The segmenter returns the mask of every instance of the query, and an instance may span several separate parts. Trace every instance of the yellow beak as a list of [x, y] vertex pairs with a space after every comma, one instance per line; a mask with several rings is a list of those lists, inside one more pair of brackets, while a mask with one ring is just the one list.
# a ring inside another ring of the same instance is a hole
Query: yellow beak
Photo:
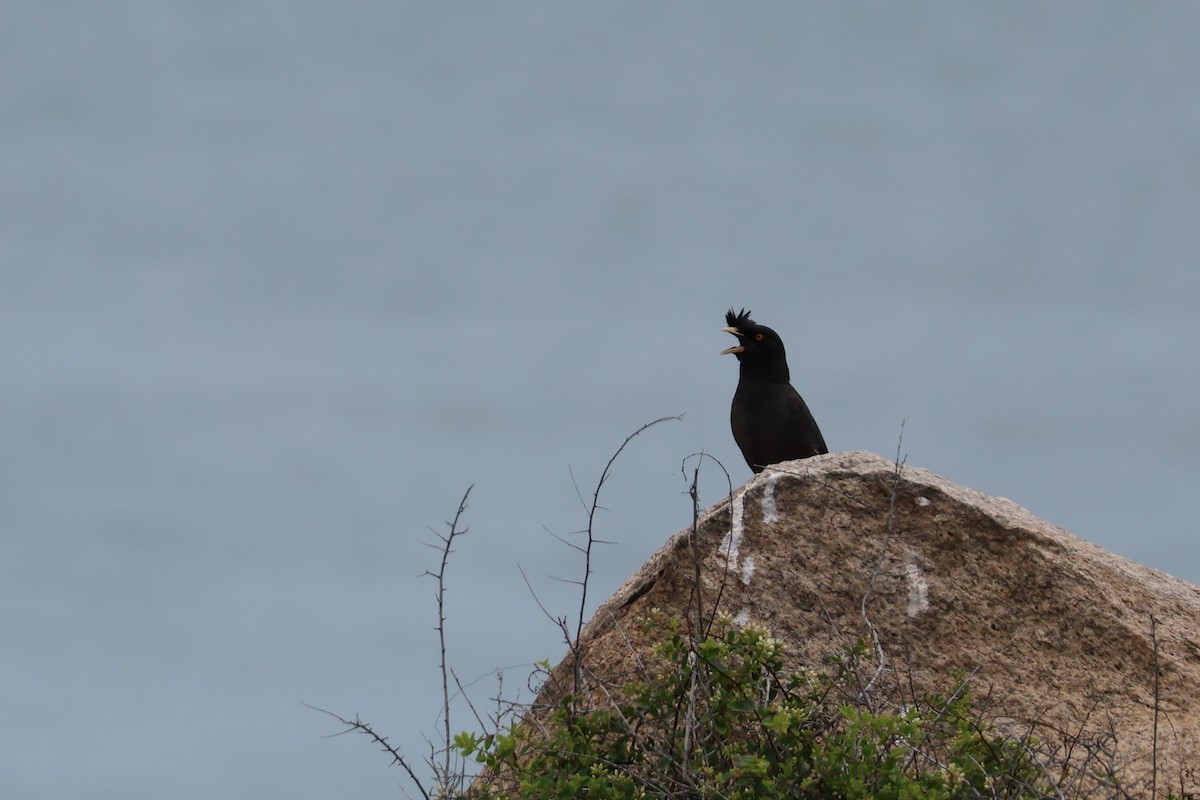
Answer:
[[[744, 347], [740, 345], [736, 345], [720, 352], [719, 355], [732, 354], [744, 352]], [[738, 337], [742, 337], [743, 335], [736, 327], [726, 327], [719, 330], [721, 331], [729, 333]]]

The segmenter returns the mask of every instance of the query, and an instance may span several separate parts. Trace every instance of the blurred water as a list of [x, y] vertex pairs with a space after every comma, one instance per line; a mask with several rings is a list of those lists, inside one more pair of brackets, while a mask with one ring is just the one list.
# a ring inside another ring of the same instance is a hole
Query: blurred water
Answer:
[[[833, 448], [895, 453], [902, 422], [908, 462], [1015, 501], [1084, 538], [1189, 580], [1200, 581], [1191, 510], [1197, 446], [1200, 156], [1196, 6], [1182, 3], [887, 7], [869, 4], [439, 6], [359, 0], [348, 4], [120, 2], [96, 6], [10, 2], [0, 26], [0, 505], [1, 794], [16, 798], [394, 794], [400, 776], [366, 740], [320, 738], [339, 729], [302, 702], [366, 718], [419, 760], [438, 717], [431, 550], [425, 548], [471, 483], [470, 530], [451, 564], [450, 654], [464, 679], [563, 652], [516, 570], [520, 562], [549, 608], [571, 613], [579, 561], [553, 538], [583, 524], [571, 474], [586, 493], [625, 434], [658, 415], [687, 413], [632, 443], [607, 488], [593, 596], [599, 602], [690, 515], [679, 462], [702, 449], [747, 479], [726, 425], [736, 371], [719, 328], [727, 305], [747, 306], [786, 337], [795, 377]], [[710, 503], [724, 491], [714, 471], [703, 484]]]

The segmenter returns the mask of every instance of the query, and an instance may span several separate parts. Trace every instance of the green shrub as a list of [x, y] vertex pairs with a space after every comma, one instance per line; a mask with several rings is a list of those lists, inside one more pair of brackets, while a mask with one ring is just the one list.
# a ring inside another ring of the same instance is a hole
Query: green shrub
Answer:
[[[676, 623], [658, 649], [662, 667], [653, 678], [627, 686], [615, 701], [589, 706], [586, 698], [568, 695], [537, 719], [493, 735], [460, 734], [454, 742], [460, 753], [484, 766], [483, 778], [460, 798], [517, 797], [536, 800], [576, 798], [630, 799], [637, 798], [908, 798], [1041, 797], [1053, 791], [1026, 746], [982, 724], [972, 710], [970, 695], [961, 678], [949, 698], [927, 697], [920, 705], [885, 714], [845, 700], [846, 670], [834, 675], [786, 668], [782, 644], [755, 626], [737, 627], [725, 618], [711, 636], [691, 637]], [[866, 649], [861, 643], [848, 656], [861, 657]]]

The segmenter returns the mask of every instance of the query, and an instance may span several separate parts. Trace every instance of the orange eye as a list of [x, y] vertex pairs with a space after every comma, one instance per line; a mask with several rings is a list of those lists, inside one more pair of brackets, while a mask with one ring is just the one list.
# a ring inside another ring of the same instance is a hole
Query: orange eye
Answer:
[[755, 334], [754, 339], [757, 341], [762, 341], [764, 338], [764, 334], [760, 332]]

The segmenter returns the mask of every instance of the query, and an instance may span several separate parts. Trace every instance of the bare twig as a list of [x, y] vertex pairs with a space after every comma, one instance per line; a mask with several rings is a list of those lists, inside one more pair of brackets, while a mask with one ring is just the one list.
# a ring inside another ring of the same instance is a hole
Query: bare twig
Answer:
[[[721, 461], [710, 454], [700, 451], [689, 455], [682, 460], [681, 469], [684, 479], [688, 479], [687, 468], [689, 459], [697, 458], [688, 487], [689, 496], [692, 502], [692, 524], [689, 542], [693, 558], [695, 611], [696, 615], [695, 630], [701, 635], [707, 635], [717, 615], [720, 602], [730, 571], [730, 558], [725, 558], [726, 568], [707, 625], [704, 622], [704, 611], [702, 599], [701, 568], [701, 559], [699, 545], [699, 532], [700, 498], [698, 485], [700, 469], [705, 459], [713, 461], [725, 476], [729, 505], [731, 526], [733, 510], [733, 488], [730, 474]], [[732, 528], [729, 539], [732, 543]]]
[[463, 684], [455, 672], [451, 667], [450, 672], [457, 687], [459, 696], [463, 698], [480, 728], [485, 730], [487, 727], [468, 695]]
[[382, 749], [392, 757], [393, 763], [402, 767], [425, 800], [432, 800], [430, 795], [408, 762], [395, 746], [390, 743], [387, 738], [376, 732], [369, 724], [356, 717], [351, 721], [329, 711], [309, 704], [304, 704], [309, 708], [328, 715], [347, 727], [339, 735], [353, 731], [357, 731], [366, 735], [376, 742]]
[[693, 591], [695, 622], [689, 624], [693, 645], [689, 656], [692, 666], [686, 707], [684, 711], [684, 737], [682, 745], [682, 755], [685, 765], [689, 764], [693, 749], [693, 738], [697, 722], [697, 697], [702, 673], [695, 642], [706, 637], [716, 617], [719, 604], [730, 570], [730, 558], [725, 558], [726, 567], [708, 625], [705, 625], [702, 583], [702, 562], [700, 553], [699, 530], [700, 501], [698, 484], [701, 465], [705, 458], [711, 458], [725, 475], [728, 486], [731, 521], [732, 526], [733, 500], [732, 480], [728, 471], [719, 460], [701, 451], [690, 455], [683, 460], [680, 468], [687, 479], [687, 461], [693, 457], [697, 459], [689, 486], [688, 492], [692, 502], [692, 525], [689, 542], [693, 563]]
[[[690, 458], [711, 458], [725, 476], [725, 484], [727, 488], [728, 513], [730, 513], [730, 527], [726, 534], [727, 541], [731, 543], [731, 548], [726, 552], [721, 554], [725, 561], [725, 571], [721, 573], [721, 581], [716, 587], [716, 596], [713, 600], [713, 608], [708, 617], [708, 624], [696, 629], [700, 636], [707, 636], [716, 621], [716, 615], [721, 606], [721, 601], [733, 571], [732, 547], [733, 537], [733, 478], [719, 459], [704, 452], [696, 452], [684, 458], [679, 471], [683, 471], [684, 481], [688, 475], [688, 462]], [[698, 524], [700, 524], [700, 508], [697, 494], [692, 499], [692, 547], [698, 547], [697, 538]], [[696, 597], [697, 609], [700, 609], [700, 597]], [[696, 464], [696, 470], [700, 469], [700, 464]], [[698, 559], [698, 553], [694, 553], [694, 557]]]
[[695, 602], [695, 627], [697, 632], [703, 631], [704, 626], [703, 617], [703, 601], [701, 560], [699, 548], [699, 518], [700, 504], [698, 484], [701, 465], [705, 454], [700, 453], [694, 469], [692, 479], [689, 485], [689, 493], [692, 503], [692, 526], [690, 536], [690, 548], [692, 552], [693, 570], [693, 595]]
[[466, 509], [469, 495], [473, 487], [473, 483], [463, 494], [453, 520], [446, 523], [449, 529], [447, 535], [438, 537], [442, 542], [440, 566], [437, 573], [426, 571], [425, 575], [435, 578], [437, 585], [436, 595], [438, 619], [437, 630], [439, 638], [440, 658], [440, 669], [442, 678], [443, 698], [442, 718], [444, 733], [444, 746], [442, 770], [442, 782], [448, 784], [451, 778], [452, 744], [450, 726], [450, 704], [449, 683], [450, 671], [447, 663], [445, 629], [445, 580], [449, 559], [455, 538], [468, 532], [465, 528], [459, 528], [459, 523]]
[[535, 602], [546, 618], [559, 627], [563, 626], [565, 622], [565, 618], [553, 616], [541, 601], [536, 592], [531, 582], [521, 566], [517, 563], [517, 568], [522, 577], [525, 584]]
[[586, 543], [583, 547], [584, 561], [584, 575], [581, 582], [579, 613], [572, 644], [570, 635], [567, 642], [574, 654], [574, 690], [578, 694], [582, 679], [582, 665], [579, 657], [578, 646], [585, 620], [586, 607], [589, 579], [592, 572], [591, 562], [593, 545], [597, 542], [594, 533], [596, 514], [601, 507], [599, 501], [601, 491], [610, 476], [614, 464], [625, 448], [632, 440], [649, 428], [663, 422], [682, 419], [682, 415], [662, 417], [644, 424], [628, 436], [608, 460], [593, 492], [590, 507], [587, 512]]

